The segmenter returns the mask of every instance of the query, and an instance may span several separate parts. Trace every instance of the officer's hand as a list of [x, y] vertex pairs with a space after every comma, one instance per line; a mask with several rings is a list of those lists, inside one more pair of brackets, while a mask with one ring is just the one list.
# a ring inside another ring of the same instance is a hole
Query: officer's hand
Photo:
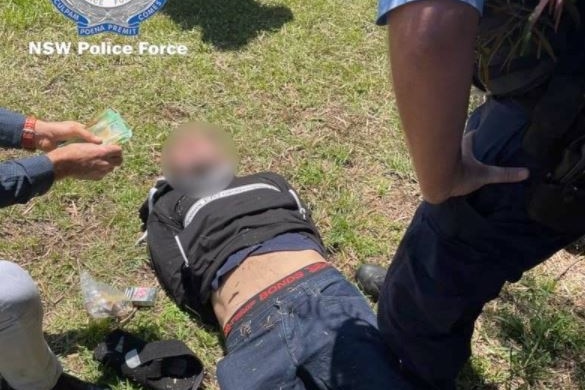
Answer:
[[97, 144], [101, 144], [101, 138], [97, 137], [87, 130], [85, 126], [80, 123], [72, 121], [58, 122], [51, 122], [37, 121], [35, 127], [36, 139], [36, 148], [43, 151], [48, 152], [53, 150], [58, 146], [60, 142], [72, 140], [77, 140]]
[[451, 194], [451, 196], [461, 196], [466, 195], [488, 184], [505, 183], [513, 183], [525, 180], [529, 177], [529, 170], [525, 168], [512, 168], [492, 166], [484, 164], [475, 158], [473, 154], [473, 140], [474, 132], [470, 132], [463, 136], [462, 145], [462, 159], [458, 177], [454, 183]]
[[48, 153], [47, 156], [53, 164], [55, 177], [57, 179], [68, 177], [87, 180], [100, 180], [109, 173], [113, 171], [115, 167], [120, 166], [123, 160], [122, 153], [122, 149], [116, 145], [73, 144], [56, 149]]

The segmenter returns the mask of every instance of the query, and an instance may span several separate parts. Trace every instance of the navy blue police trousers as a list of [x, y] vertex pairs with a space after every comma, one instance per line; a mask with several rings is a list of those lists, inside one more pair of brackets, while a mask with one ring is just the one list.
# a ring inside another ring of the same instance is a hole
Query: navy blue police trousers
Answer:
[[[505, 282], [517, 282], [523, 274], [578, 238], [556, 232], [530, 219], [526, 210], [526, 198], [530, 179], [524, 183], [489, 185], [467, 196], [454, 198], [438, 205], [423, 203], [419, 206], [389, 268], [380, 300], [378, 319], [380, 329], [386, 342], [399, 360], [404, 370], [421, 381], [420, 388], [441, 389], [454, 389], [456, 376], [471, 354], [471, 339], [475, 322], [487, 302], [497, 297]], [[527, 167], [533, 171], [539, 166], [522, 151], [522, 140], [528, 117], [523, 107], [515, 101], [490, 99], [473, 113], [468, 122], [466, 131], [474, 131], [474, 152], [477, 159], [490, 165]]]

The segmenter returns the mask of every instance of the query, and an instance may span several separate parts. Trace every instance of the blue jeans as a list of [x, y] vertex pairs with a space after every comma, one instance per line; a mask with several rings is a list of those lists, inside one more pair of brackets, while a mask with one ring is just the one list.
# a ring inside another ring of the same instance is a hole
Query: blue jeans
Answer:
[[321, 389], [376, 390], [413, 389], [402, 377], [377, 329], [375, 315], [362, 294], [336, 270], [329, 269], [314, 275], [308, 276], [299, 283], [273, 296], [252, 310], [235, 326], [226, 339], [227, 356], [218, 363], [217, 376], [222, 390], [282, 390]]
[[[468, 196], [451, 199], [440, 205], [421, 203], [391, 263], [380, 299], [379, 326], [385, 340], [401, 361], [404, 369], [420, 380], [428, 388], [453, 389], [457, 375], [471, 354], [470, 344], [475, 322], [485, 303], [497, 297], [505, 282], [516, 282], [527, 271], [579, 237], [560, 234], [531, 220], [526, 211], [526, 193], [529, 182], [525, 183], [489, 185]], [[534, 172], [539, 166], [522, 151], [522, 140], [528, 117], [523, 108], [515, 102], [490, 100], [472, 114], [468, 122], [468, 130], [476, 130], [474, 137], [474, 152], [476, 157], [485, 164], [527, 167]]]

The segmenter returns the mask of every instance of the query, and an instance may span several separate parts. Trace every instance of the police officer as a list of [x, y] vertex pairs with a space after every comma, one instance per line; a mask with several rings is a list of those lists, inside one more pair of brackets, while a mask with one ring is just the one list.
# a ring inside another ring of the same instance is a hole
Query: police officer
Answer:
[[[0, 208], [17, 203], [25, 203], [33, 197], [43, 195], [57, 179], [72, 178], [99, 180], [122, 163], [122, 150], [117, 146], [105, 146], [81, 124], [76, 122], [46, 122], [0, 108], [0, 146], [44, 151], [48, 153], [0, 163]], [[31, 276], [16, 263], [0, 260], [0, 378], [0, 390], [101, 390], [106, 388], [90, 384], [64, 373], [56, 356], [51, 352], [44, 339], [42, 329], [43, 310], [39, 292]], [[60, 143], [69, 140], [78, 140], [86, 142], [56, 148]]]
[[[405, 372], [419, 382], [419, 388], [454, 389], [457, 375], [471, 353], [470, 343], [475, 322], [486, 302], [497, 297], [504, 283], [517, 281], [525, 271], [537, 265], [584, 233], [584, 226], [555, 226], [529, 207], [534, 188], [540, 189], [554, 167], [551, 163], [559, 158], [543, 159], [538, 147], [526, 148], [528, 131], [542, 123], [555, 120], [533, 121], [535, 102], [547, 98], [548, 88], [561, 60], [538, 58], [532, 50], [530, 60], [523, 58], [512, 66], [502, 66], [505, 62], [482, 64], [494, 74], [478, 83], [490, 93], [486, 103], [476, 110], [465, 124], [471, 82], [474, 77], [475, 52], [481, 15], [484, 10], [483, 0], [380, 0], [378, 23], [389, 25], [389, 42], [393, 84], [402, 123], [424, 200], [418, 209], [395, 255], [380, 292], [379, 325], [385, 339]], [[367, 267], [358, 271], [358, 281], [374, 288], [381, 277], [378, 269]], [[506, 61], [507, 52], [488, 57], [494, 61]], [[577, 43], [577, 57], [581, 62], [583, 50], [581, 37]], [[541, 141], [546, 132], [534, 130], [536, 140]], [[489, 30], [503, 23], [481, 23]], [[495, 75], [497, 69], [506, 69], [509, 73]], [[549, 31], [551, 38], [559, 38], [558, 33]], [[570, 30], [580, 38], [583, 31]], [[549, 198], [542, 196], [540, 207]], [[489, 22], [499, 22], [489, 14]]]

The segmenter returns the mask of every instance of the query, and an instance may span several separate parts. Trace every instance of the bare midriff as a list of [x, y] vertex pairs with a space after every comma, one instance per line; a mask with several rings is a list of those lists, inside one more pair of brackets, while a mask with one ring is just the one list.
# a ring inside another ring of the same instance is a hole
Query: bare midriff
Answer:
[[238, 268], [227, 275], [219, 289], [212, 294], [212, 305], [218, 321], [222, 328], [243, 304], [271, 285], [306, 266], [316, 263], [326, 261], [321, 254], [313, 250], [305, 250], [303, 251], [283, 251], [248, 257]]

